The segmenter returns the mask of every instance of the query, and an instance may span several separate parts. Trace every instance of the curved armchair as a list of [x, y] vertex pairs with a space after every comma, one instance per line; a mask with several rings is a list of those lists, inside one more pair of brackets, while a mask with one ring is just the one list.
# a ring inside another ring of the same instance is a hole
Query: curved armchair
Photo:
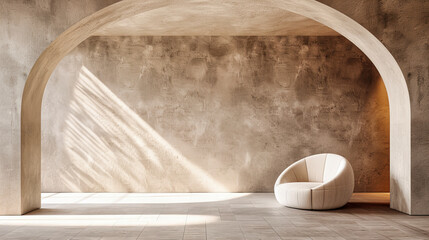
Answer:
[[322, 210], [339, 208], [345, 205], [352, 195], [354, 188], [354, 177], [353, 170], [349, 162], [341, 155], [327, 153], [329, 154], [320, 154], [309, 156], [294, 163], [282, 172], [275, 183], [274, 190], [277, 201], [281, 204], [290, 207], [304, 209]]

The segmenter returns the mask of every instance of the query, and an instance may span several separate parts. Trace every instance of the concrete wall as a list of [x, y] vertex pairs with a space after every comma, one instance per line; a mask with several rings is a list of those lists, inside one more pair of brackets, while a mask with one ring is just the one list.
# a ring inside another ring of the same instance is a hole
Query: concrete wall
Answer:
[[356, 183], [355, 191], [389, 191], [389, 127], [387, 95], [382, 81], [370, 61], [351, 43], [342, 37], [93, 37], [83, 43], [60, 63], [49, 82], [44, 96], [42, 118], [42, 192], [103, 192], [185, 192], [226, 191], [251, 192], [258, 191], [271, 192], [276, 178], [282, 170], [297, 160], [311, 154], [326, 152], [338, 153], [348, 157], [355, 171]]

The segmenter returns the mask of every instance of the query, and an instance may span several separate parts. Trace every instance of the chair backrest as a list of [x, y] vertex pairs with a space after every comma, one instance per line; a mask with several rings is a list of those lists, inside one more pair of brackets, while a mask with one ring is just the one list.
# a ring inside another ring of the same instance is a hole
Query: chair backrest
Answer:
[[327, 154], [327, 156], [325, 162], [324, 173], [323, 182], [327, 182], [335, 177], [345, 168], [347, 164], [347, 160], [343, 157], [339, 155], [335, 154]]
[[309, 156], [304, 159], [307, 172], [307, 176], [306, 178], [303, 176], [302, 180], [310, 182], [326, 182], [332, 179], [346, 166], [347, 160], [341, 156], [336, 154], [332, 154], [328, 153], [329, 154], [320, 154]]

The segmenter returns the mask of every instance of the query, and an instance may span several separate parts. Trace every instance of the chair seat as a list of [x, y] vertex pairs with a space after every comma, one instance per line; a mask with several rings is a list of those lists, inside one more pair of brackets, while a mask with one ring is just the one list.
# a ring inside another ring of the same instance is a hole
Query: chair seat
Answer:
[[277, 186], [278, 187], [281, 189], [286, 190], [294, 190], [311, 189], [321, 185], [323, 183], [319, 182], [291, 182], [289, 183], [284, 183]]
[[282, 203], [287, 206], [295, 208], [308, 209], [312, 209], [312, 189], [323, 184], [320, 182], [288, 182], [290, 183], [285, 183], [277, 185], [275, 190], [277, 199]]

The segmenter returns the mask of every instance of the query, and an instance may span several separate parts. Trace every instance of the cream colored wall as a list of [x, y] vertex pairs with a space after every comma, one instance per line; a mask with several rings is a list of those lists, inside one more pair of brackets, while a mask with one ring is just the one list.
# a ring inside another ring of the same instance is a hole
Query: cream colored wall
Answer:
[[42, 118], [42, 191], [47, 192], [241, 192], [272, 192], [275, 179], [282, 170], [300, 158], [320, 152], [333, 152], [346, 156], [355, 168], [356, 191], [389, 191], [389, 129], [387, 96], [382, 81], [370, 61], [351, 43], [343, 37], [93, 37], [83, 43], [60, 63], [49, 82], [44, 96]]

